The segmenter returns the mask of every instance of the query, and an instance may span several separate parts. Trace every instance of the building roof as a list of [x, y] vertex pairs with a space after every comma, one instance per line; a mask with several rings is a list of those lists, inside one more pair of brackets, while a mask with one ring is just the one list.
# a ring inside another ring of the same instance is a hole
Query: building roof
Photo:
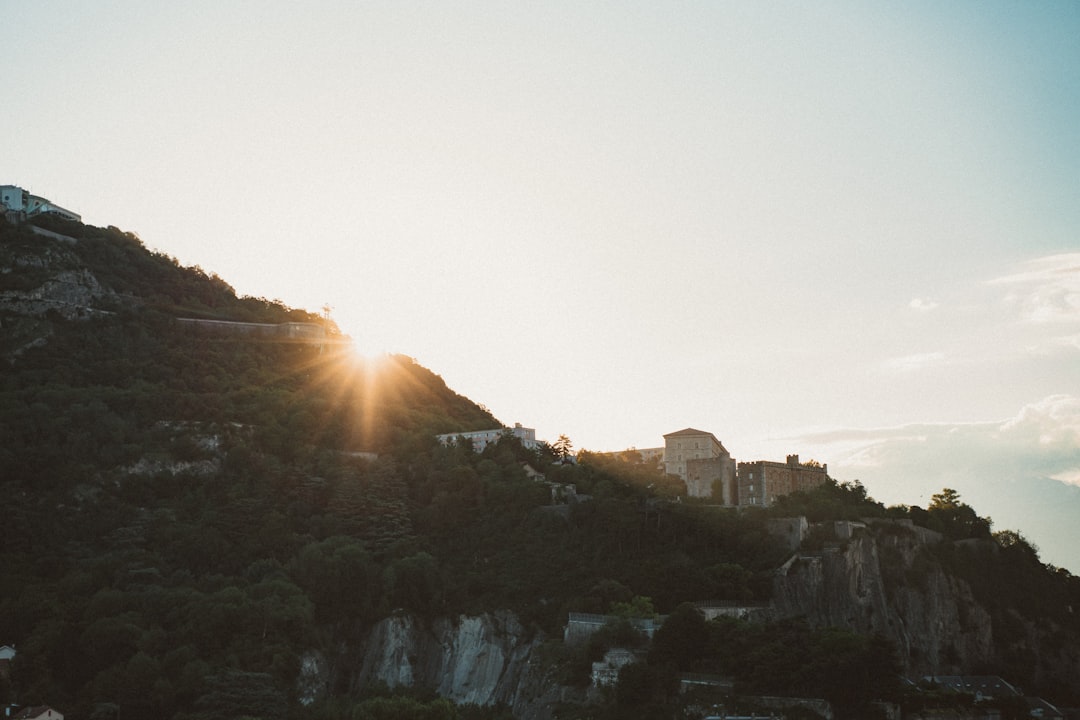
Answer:
[[685, 436], [699, 436], [703, 435], [712, 436], [712, 433], [691, 428], [685, 428], [685, 429], [663, 435], [663, 438]]
[[712, 433], [692, 428], [685, 428], [685, 429], [663, 435], [666, 440], [670, 438], [695, 437], [706, 437], [712, 440], [724, 453], [728, 452], [719, 439], [716, 438]]
[[63, 715], [46, 705], [34, 706], [26, 707], [10, 717], [21, 720], [35, 720], [39, 718], [52, 718], [56, 720], [62, 720]]
[[1001, 697], [1012, 697], [1023, 696], [1020, 691], [999, 676], [928, 676], [923, 679], [929, 681], [955, 692], [974, 694], [980, 691], [984, 696]]
[[[751, 461], [740, 461], [737, 465], [742, 466], [759, 465], [785, 469], [793, 467], [793, 463], [789, 461], [757, 460]], [[801, 462], [797, 463], [797, 467], [801, 470], [806, 471], [818, 471], [823, 473], [827, 473], [827, 465], [821, 464], [810, 464], [817, 462], [812, 460], [805, 463]]]
[[678, 431], [673, 433], [668, 433], [664, 435], [664, 439], [671, 437], [691, 437], [702, 436], [711, 437], [715, 440], [717, 445], [720, 445], [720, 441], [715, 438], [717, 436], [703, 430], [694, 430], [693, 427], [687, 427], [687, 429]]

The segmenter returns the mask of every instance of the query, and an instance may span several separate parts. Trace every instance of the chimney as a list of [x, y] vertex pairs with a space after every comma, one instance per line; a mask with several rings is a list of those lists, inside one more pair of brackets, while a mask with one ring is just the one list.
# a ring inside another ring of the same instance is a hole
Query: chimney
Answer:
[[787, 464], [795, 466], [799, 465], [799, 456], [797, 453], [792, 455], [787, 455]]

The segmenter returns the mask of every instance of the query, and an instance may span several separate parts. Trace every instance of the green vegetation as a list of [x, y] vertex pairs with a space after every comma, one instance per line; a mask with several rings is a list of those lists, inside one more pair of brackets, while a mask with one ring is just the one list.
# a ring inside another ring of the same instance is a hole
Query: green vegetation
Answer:
[[[672, 703], [674, 672], [725, 673], [746, 693], [824, 693], [845, 710], [891, 693], [892, 651], [882, 641], [790, 622], [764, 626], [705, 621], [684, 603], [694, 599], [760, 604], [770, 597], [773, 570], [789, 554], [767, 530], [768, 518], [801, 513], [816, 522], [864, 517], [904, 517], [953, 537], [982, 539], [997, 549], [1002, 577], [975, 577], [962, 556], [942, 555], [981, 594], [1020, 578], [1043, 589], [1046, 607], [1004, 595], [994, 622], [1007, 623], [1010, 605], [1066, 623], [1057, 609], [1076, 600], [1074, 577], [1042, 570], [1033, 548], [1017, 534], [989, 536], [989, 524], [947, 492], [927, 510], [882, 507], [858, 484], [834, 484], [788, 497], [771, 510], [744, 513], [677, 500], [683, 485], [634, 453], [612, 456], [582, 452], [573, 463], [569, 437], [534, 451], [509, 434], [477, 454], [468, 444], [442, 446], [434, 435], [498, 426], [488, 411], [449, 389], [441, 378], [403, 355], [361, 361], [327, 319], [260, 298], [239, 298], [221, 278], [147, 250], [131, 233], [47, 219], [43, 223], [78, 242], [48, 239], [0, 221], [0, 265], [19, 269], [0, 276], [0, 290], [32, 291], [58, 269], [91, 271], [105, 290], [77, 320], [55, 311], [35, 316], [0, 305], [0, 477], [5, 529], [0, 556], [0, 643], [18, 647], [9, 682], [0, 680], [0, 702], [50, 703], [72, 718], [163, 717], [198, 719], [242, 716], [324, 719], [421, 717], [502, 720], [506, 708], [456, 707], [438, 698], [353, 687], [359, 644], [374, 623], [398, 611], [422, 620], [510, 608], [531, 628], [558, 637], [568, 612], [609, 613], [625, 618], [575, 654], [564, 655], [564, 680], [580, 685], [593, 661], [611, 646], [644, 647], [629, 620], [669, 613], [644, 662], [628, 670], [608, 708], [634, 715]], [[266, 323], [322, 323], [331, 342], [287, 343], [236, 334], [207, 334], [175, 321], [178, 316]], [[303, 707], [296, 688], [302, 658], [310, 650], [330, 659], [330, 696]], [[860, 673], [859, 689], [839, 687], [842, 673]]]
[[[79, 239], [73, 244], [33, 235], [26, 226], [0, 225], [0, 258], [15, 266], [19, 257], [44, 278], [57, 267], [90, 269], [105, 288], [89, 316], [77, 320], [0, 311], [0, 321], [46, 338], [44, 342], [4, 345], [11, 361], [0, 362], [0, 490], [5, 498], [5, 544], [0, 556], [0, 642], [19, 648], [5, 697], [54, 704], [72, 716], [214, 716], [237, 697], [297, 714], [296, 681], [303, 652], [315, 649], [346, 664], [372, 622], [401, 610], [423, 618], [513, 608], [525, 622], [557, 635], [569, 610], [606, 611], [611, 601], [648, 597], [662, 613], [688, 598], [765, 598], [769, 571], [782, 554], [761, 526], [736, 514], [655, 502], [672, 491], [671, 480], [651, 468], [609, 465], [602, 457], [571, 464], [569, 438], [535, 452], [509, 435], [479, 454], [466, 447], [439, 445], [435, 434], [497, 426], [489, 412], [451, 391], [440, 378], [404, 356], [362, 362], [343, 344], [274, 343], [242, 335], [205, 334], [176, 322], [176, 315], [263, 322], [325, 321], [271, 302], [237, 297], [219, 278], [145, 249], [132, 234], [49, 220], [52, 230]], [[575, 488], [588, 502], [553, 507], [551, 486], [528, 479], [524, 463], [558, 486]], [[335, 704], [306, 709], [310, 716], [352, 716]], [[349, 678], [336, 677], [346, 698]]]

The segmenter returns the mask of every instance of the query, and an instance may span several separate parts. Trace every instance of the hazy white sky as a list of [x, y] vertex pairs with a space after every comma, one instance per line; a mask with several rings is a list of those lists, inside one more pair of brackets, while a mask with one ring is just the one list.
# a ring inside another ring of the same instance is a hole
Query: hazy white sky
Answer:
[[363, 350], [409, 353], [507, 423], [522, 422], [549, 440], [566, 432], [580, 449], [660, 446], [664, 433], [691, 426], [714, 432], [738, 460], [779, 459], [791, 451], [826, 462], [839, 480], [861, 479], [880, 501], [922, 504], [947, 484], [1002, 528], [1019, 528], [1040, 546], [1044, 560], [1080, 571], [1080, 183], [1080, 5], [1075, 2], [741, 3], [267, 2], [0, 2], [5, 35], [0, 45], [0, 183], [15, 183], [83, 214], [85, 221], [138, 232], [148, 246], [225, 277], [238, 291], [316, 310], [324, 304]]

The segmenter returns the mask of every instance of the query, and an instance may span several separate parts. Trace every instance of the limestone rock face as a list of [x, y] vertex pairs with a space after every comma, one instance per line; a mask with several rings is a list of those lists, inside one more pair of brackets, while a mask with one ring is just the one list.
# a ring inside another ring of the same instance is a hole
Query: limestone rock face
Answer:
[[433, 688], [441, 696], [458, 703], [505, 704], [513, 708], [517, 717], [538, 717], [537, 700], [548, 689], [542, 677], [544, 670], [533, 658], [544, 638], [528, 633], [511, 612], [441, 619], [426, 625], [409, 616], [396, 616], [385, 619], [375, 625], [368, 637], [359, 678], [361, 684], [379, 680], [392, 687], [401, 685]]
[[86, 269], [75, 253], [62, 245], [42, 239], [41, 245], [0, 246], [0, 311], [3, 315], [0, 325], [5, 340], [0, 345], [0, 355], [11, 361], [27, 350], [46, 344], [53, 331], [51, 316], [57, 315], [67, 320], [83, 319], [105, 314], [104, 307], [113, 307], [131, 300], [122, 300], [113, 290], [103, 285], [91, 270]]
[[[841, 543], [835, 543], [820, 552], [798, 552], [774, 574], [774, 600], [765, 613], [773, 619], [804, 616], [814, 626], [844, 628], [861, 633], [882, 635], [894, 642], [905, 677], [969, 673], [1017, 652], [1017, 647], [996, 637], [990, 612], [978, 602], [966, 581], [948, 572], [936, 558], [946, 539], [937, 533], [900, 521], [870, 521]], [[357, 656], [363, 659], [349, 673], [352, 688], [379, 681], [391, 686], [426, 687], [457, 703], [506, 704], [520, 720], [549, 720], [560, 703], [582, 703], [597, 691], [560, 686], [544, 662], [541, 647], [546, 638], [526, 630], [511, 611], [504, 611], [476, 616], [462, 616], [423, 622], [405, 614], [386, 618], [373, 626]], [[1074, 678], [1080, 673], [1080, 650], [1060, 641], [1055, 646], [1054, 629], [1017, 617], [1026, 629], [1020, 643], [1031, 660], [1032, 678], [1041, 681]]]
[[69, 320], [86, 317], [98, 313], [101, 301], [115, 299], [117, 294], [102, 285], [94, 274], [85, 268], [73, 251], [60, 246], [43, 241], [41, 246], [7, 247], [0, 254], [0, 277], [13, 277], [18, 279], [0, 291], [0, 308], [10, 313], [30, 317], [41, 317], [52, 310]]
[[[877, 521], [854, 534], [845, 544], [818, 553], [798, 553], [775, 573], [772, 612], [776, 618], [804, 616], [813, 626], [832, 626], [886, 637], [894, 643], [905, 675], [909, 677], [966, 673], [1014, 654], [1016, 649], [995, 636], [994, 622], [989, 611], [978, 602], [967, 582], [947, 572], [935, 558], [934, 547], [949, 542], [937, 533], [901, 522]], [[1033, 676], [1044, 680], [1080, 674], [1080, 651], [1070, 654], [1055, 647], [1054, 630], [1016, 616], [1015, 621], [1023, 625], [1027, 636], [1022, 644], [1031, 655]], [[965, 543], [994, 542], [968, 539]]]
[[96, 312], [93, 307], [95, 302], [114, 293], [103, 288], [93, 273], [85, 269], [55, 271], [36, 288], [21, 291], [11, 290], [0, 293], [0, 304], [8, 311], [23, 315], [40, 316], [52, 310], [69, 320], [86, 317]]

